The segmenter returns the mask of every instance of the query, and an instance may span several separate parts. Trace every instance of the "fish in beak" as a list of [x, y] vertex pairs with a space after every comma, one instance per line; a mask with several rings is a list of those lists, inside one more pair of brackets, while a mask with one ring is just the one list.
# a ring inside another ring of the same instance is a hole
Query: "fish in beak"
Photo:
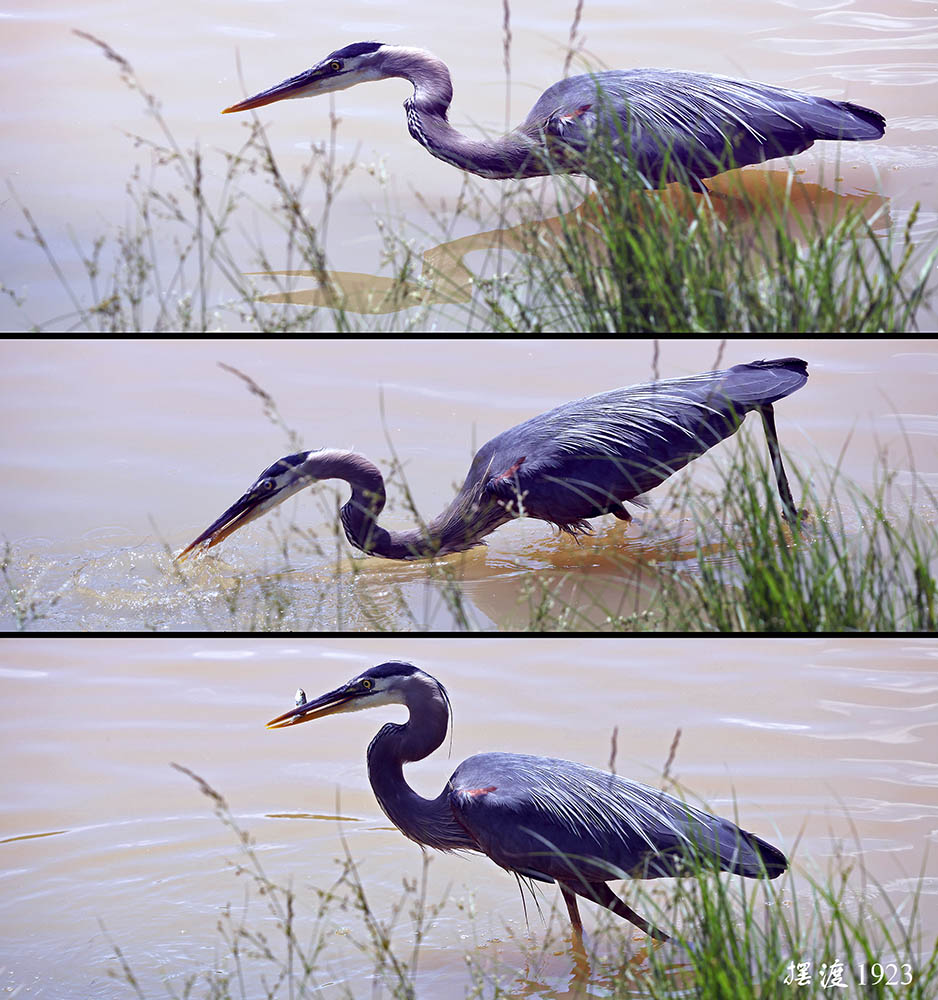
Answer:
[[[362, 701], [372, 695], [372, 690], [363, 688], [360, 683], [350, 682], [320, 697], [299, 704], [293, 709], [277, 717], [266, 724], [267, 729], [280, 729], [321, 718], [333, 714], [358, 710], [367, 707]], [[302, 690], [297, 692], [297, 701], [302, 694]]]

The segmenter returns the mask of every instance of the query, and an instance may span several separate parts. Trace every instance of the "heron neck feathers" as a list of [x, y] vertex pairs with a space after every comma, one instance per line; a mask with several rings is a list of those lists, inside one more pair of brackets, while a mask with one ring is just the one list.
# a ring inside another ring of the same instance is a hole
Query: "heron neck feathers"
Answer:
[[453, 97], [453, 89], [451, 76], [445, 63], [428, 52], [419, 48], [397, 47], [387, 47], [383, 68], [384, 75], [408, 79], [414, 87], [414, 95], [410, 100], [420, 107], [424, 113], [438, 115], [445, 119]]
[[404, 835], [418, 843], [445, 851], [479, 849], [456, 819], [449, 801], [449, 784], [435, 799], [426, 799], [409, 786], [403, 774], [403, 764], [422, 759], [439, 747], [444, 740], [448, 721], [448, 713], [445, 707], [422, 705], [419, 712], [419, 730], [409, 722], [404, 725], [388, 723], [376, 734], [367, 751], [369, 779], [382, 811]]
[[388, 50], [384, 68], [386, 75], [408, 79], [414, 85], [414, 95], [404, 103], [408, 127], [412, 137], [436, 157], [454, 166], [490, 179], [505, 179], [543, 175], [545, 171], [535, 155], [535, 145], [530, 135], [516, 129], [503, 136], [484, 140], [472, 139], [451, 126], [447, 118], [453, 95], [452, 81], [447, 65], [430, 53], [420, 49], [397, 47]]
[[353, 491], [350, 499], [341, 509], [340, 514], [345, 534], [352, 545], [369, 554], [401, 560], [431, 557], [465, 550], [482, 543], [481, 538], [509, 519], [509, 515], [490, 498], [484, 497], [481, 491], [467, 483], [446, 509], [423, 528], [396, 531], [383, 528], [376, 522], [386, 504], [385, 483], [380, 470], [364, 456], [348, 451], [329, 450], [311, 453], [304, 465], [304, 474], [319, 480], [337, 478], [346, 481]]

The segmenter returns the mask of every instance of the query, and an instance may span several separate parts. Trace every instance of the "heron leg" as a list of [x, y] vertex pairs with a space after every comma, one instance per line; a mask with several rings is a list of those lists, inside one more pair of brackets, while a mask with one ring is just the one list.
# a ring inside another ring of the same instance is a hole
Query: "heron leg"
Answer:
[[560, 891], [567, 908], [572, 930], [573, 946], [576, 953], [585, 953], [583, 941], [583, 928], [577, 902], [576, 893], [560, 883]]
[[574, 969], [575, 979], [587, 981], [590, 975], [589, 961], [583, 940], [583, 930], [575, 892], [560, 884], [561, 893], [566, 904], [571, 923], [572, 937], [572, 947], [574, 959]]
[[796, 525], [798, 518], [780, 453], [773, 408], [771, 404], [758, 408], [763, 421], [769, 450], [778, 485], [779, 492], [783, 507], [783, 515], [792, 525]]
[[617, 506], [610, 507], [609, 512], [619, 519], [629, 524], [632, 520], [632, 516], [624, 506], [620, 502]]
[[[637, 926], [642, 932], [657, 940], [664, 941], [670, 940], [669, 935], [649, 923], [624, 903], [608, 886], [605, 882], [590, 882], [584, 887], [586, 891], [581, 891], [581, 895], [603, 906]], [[570, 905], [568, 901], [568, 910]]]

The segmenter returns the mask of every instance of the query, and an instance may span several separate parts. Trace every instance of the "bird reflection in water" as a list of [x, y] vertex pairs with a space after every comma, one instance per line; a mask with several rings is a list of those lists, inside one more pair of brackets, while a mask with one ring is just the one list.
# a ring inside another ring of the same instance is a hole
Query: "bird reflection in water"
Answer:
[[[466, 263], [466, 256], [476, 251], [484, 253], [483, 263], [507, 252], [538, 257], [545, 273], [555, 264], [559, 268], [570, 249], [567, 234], [575, 229], [584, 253], [601, 265], [606, 259], [606, 246], [601, 229], [588, 224], [603, 212], [601, 193], [591, 192], [580, 205], [561, 215], [468, 235], [432, 246], [421, 254], [419, 275], [414, 278], [335, 270], [278, 270], [247, 273], [251, 276], [272, 279], [282, 290], [258, 293], [257, 302], [338, 309], [349, 313], [381, 315], [413, 308], [471, 302], [481, 275]], [[866, 220], [875, 232], [886, 233], [890, 226], [886, 198], [871, 191], [843, 192], [794, 176], [786, 170], [735, 170], [707, 181], [711, 196], [707, 209], [718, 219], [732, 224], [735, 237], [746, 245], [758, 245], [759, 238], [775, 232], [782, 217], [788, 237], [803, 245], [852, 213]], [[654, 194], [692, 223], [702, 197], [674, 184]], [[312, 278], [312, 287], [283, 287], [285, 278]]]

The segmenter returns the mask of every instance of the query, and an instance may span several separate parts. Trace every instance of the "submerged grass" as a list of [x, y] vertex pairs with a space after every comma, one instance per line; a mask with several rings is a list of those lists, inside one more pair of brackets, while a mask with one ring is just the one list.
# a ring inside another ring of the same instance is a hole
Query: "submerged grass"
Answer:
[[[702, 867], [689, 877], [647, 890], [647, 883], [630, 883], [629, 902], [674, 936], [666, 946], [637, 938], [635, 930], [604, 912], [586, 957], [572, 952], [556, 905], [518, 941], [508, 928], [509, 945], [479, 940], [469, 953], [447, 933], [453, 974], [462, 966], [462, 996], [496, 999], [534, 990], [540, 995], [674, 998], [691, 995], [706, 1000], [736, 1000], [802, 997], [899, 997], [930, 1000], [938, 990], [938, 945], [922, 938], [919, 888], [897, 907], [863, 869], [862, 860], [838, 854], [824, 877], [793, 870], [773, 882], [716, 875]], [[404, 875], [397, 899], [376, 901], [368, 891], [365, 877], [343, 837], [337, 876], [326, 885], [294, 890], [269, 875], [259, 856], [255, 839], [241, 824], [222, 795], [188, 768], [172, 765], [195, 781], [222, 823], [233, 832], [240, 854], [233, 867], [249, 884], [240, 913], [225, 905], [217, 928], [222, 947], [210, 970], [172, 977], [154, 993], [112, 936], [115, 965], [110, 972], [140, 1000], [156, 995], [211, 1000], [334, 996], [415, 998], [440, 995], [433, 985], [421, 986], [421, 949], [430, 939], [440, 951], [440, 920], [456, 926], [447, 910], [461, 909], [460, 924], [476, 937], [472, 906], [431, 899], [428, 853], [417, 876]], [[358, 959], [335, 956], [340, 940], [353, 942]], [[450, 983], [446, 995], [459, 995]]]
[[[429, 248], [418, 255], [414, 233], [403, 224], [375, 217], [384, 244], [381, 264], [391, 275], [357, 275], [330, 270], [325, 246], [335, 200], [357, 164], [336, 157], [337, 118], [296, 178], [288, 178], [257, 118], [237, 151], [208, 152], [180, 144], [155, 95], [143, 86], [130, 62], [103, 40], [78, 32], [116, 65], [125, 84], [140, 94], [157, 135], [128, 137], [151, 158], [148, 172], [138, 167], [128, 186], [132, 221], [86, 247], [74, 244], [88, 287], [76, 287], [34, 211], [19, 203], [26, 226], [21, 236], [39, 248], [73, 308], [67, 314], [33, 322], [36, 328], [97, 331], [247, 329], [285, 332], [320, 328], [363, 331], [449, 327], [525, 333], [558, 330], [638, 332], [715, 331], [881, 332], [917, 329], [938, 251], [914, 245], [917, 207], [896, 224], [883, 197], [847, 195], [758, 171], [725, 174], [707, 196], [673, 185], [660, 193], [626, 172], [607, 148], [596, 149], [591, 168], [595, 181], [567, 176], [547, 178], [546, 185], [511, 182], [500, 186], [468, 176], [454, 207], [424, 206], [437, 232], [418, 235]], [[259, 213], [275, 220], [278, 244], [266, 248], [250, 238]], [[462, 262], [467, 252], [484, 248], [485, 260], [476, 274]], [[510, 74], [510, 4], [505, 3], [505, 73]], [[456, 230], [469, 221], [489, 232], [455, 238]], [[570, 55], [574, 50], [581, 8], [577, 5], [570, 33]], [[295, 278], [312, 287], [297, 291]], [[24, 306], [13, 289], [2, 289]]]

